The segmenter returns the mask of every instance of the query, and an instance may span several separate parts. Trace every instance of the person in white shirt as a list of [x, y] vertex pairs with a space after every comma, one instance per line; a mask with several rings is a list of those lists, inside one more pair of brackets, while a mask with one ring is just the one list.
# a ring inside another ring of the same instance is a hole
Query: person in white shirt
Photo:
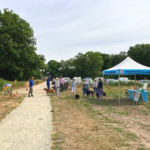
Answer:
[[74, 77], [72, 83], [71, 81], [70, 89], [71, 93], [70, 94], [70, 99], [72, 94], [73, 97], [71, 98], [74, 98], [75, 91], [77, 87], [76, 84], [75, 79]]
[[97, 83], [96, 78], [93, 82], [93, 83], [94, 95], [96, 91], [97, 94]]
[[56, 95], [59, 95], [59, 81], [57, 77], [56, 80], [55, 85]]

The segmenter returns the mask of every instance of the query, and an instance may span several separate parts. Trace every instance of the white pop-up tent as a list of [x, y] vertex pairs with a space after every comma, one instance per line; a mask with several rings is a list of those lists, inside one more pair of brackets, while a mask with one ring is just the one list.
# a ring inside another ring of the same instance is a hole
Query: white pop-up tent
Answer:
[[118, 75], [119, 77], [119, 105], [120, 103], [120, 75], [135, 75], [135, 81], [136, 79], [136, 75], [146, 75], [150, 74], [150, 67], [145, 66], [138, 63], [133, 60], [129, 57], [127, 57], [127, 58], [117, 65], [109, 69], [103, 71], [103, 75]]

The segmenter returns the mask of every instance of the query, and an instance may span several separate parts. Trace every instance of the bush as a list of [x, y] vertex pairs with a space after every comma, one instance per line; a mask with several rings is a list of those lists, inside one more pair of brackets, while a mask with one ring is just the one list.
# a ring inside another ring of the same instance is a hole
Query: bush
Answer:
[[4, 90], [3, 89], [4, 81], [1, 77], [0, 79], [0, 91]]
[[40, 83], [39, 82], [39, 80], [36, 80], [36, 84]]

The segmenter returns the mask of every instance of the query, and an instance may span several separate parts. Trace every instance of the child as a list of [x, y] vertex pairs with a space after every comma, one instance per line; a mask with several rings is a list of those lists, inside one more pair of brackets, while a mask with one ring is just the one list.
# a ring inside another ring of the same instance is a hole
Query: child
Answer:
[[76, 88], [75, 78], [73, 78], [73, 82], [71, 82], [70, 89], [71, 93], [70, 94], [70, 99], [72, 94], [73, 95], [72, 99], [73, 97], [74, 99], [74, 95]]

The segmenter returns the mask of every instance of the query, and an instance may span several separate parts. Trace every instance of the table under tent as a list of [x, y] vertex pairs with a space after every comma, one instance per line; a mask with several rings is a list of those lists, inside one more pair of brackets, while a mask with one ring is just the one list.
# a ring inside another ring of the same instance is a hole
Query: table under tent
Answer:
[[135, 77], [135, 81], [136, 79], [136, 75], [149, 75], [150, 73], [150, 67], [145, 66], [138, 63], [133, 60], [129, 57], [127, 57], [127, 58], [122, 61], [122, 62], [115, 66], [109, 69], [103, 71], [103, 75], [118, 75], [119, 79], [119, 105], [120, 103], [120, 76], [123, 75], [134, 75]]

